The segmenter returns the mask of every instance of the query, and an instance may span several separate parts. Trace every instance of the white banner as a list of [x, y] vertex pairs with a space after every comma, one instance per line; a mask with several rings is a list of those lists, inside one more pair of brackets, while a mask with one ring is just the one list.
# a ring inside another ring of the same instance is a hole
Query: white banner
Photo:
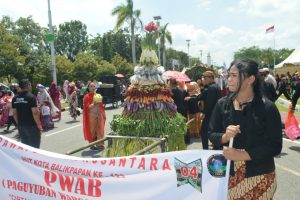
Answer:
[[0, 200], [13, 200], [17, 199], [30, 200], [51, 200], [55, 199], [64, 200], [91, 200], [95, 199], [112, 200], [153, 200], [159, 199], [164, 200], [201, 199], [218, 200], [227, 199], [227, 185], [228, 177], [225, 177], [226, 167], [226, 161], [222, 155], [222, 151], [202, 150], [191, 150], [136, 156], [109, 158], [81, 158], [63, 155], [33, 148], [0, 135]]

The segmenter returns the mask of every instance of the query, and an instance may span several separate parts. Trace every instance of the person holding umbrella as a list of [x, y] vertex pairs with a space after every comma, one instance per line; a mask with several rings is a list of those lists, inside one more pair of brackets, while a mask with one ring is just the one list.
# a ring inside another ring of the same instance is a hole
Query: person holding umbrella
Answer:
[[[218, 101], [212, 113], [209, 125], [209, 131], [208, 133], [209, 139], [215, 147], [223, 148], [223, 153], [226, 159], [231, 161], [230, 169], [228, 199], [272, 199], [276, 190], [276, 179], [274, 157], [280, 153], [282, 148], [282, 140], [281, 119], [279, 111], [273, 102], [263, 96], [261, 89], [261, 80], [259, 76], [258, 64], [254, 61], [249, 59], [245, 59], [232, 62], [229, 69], [228, 85], [230, 93], [228, 96], [224, 97]], [[233, 143], [232, 147], [226, 147], [231, 139], [233, 137]]]

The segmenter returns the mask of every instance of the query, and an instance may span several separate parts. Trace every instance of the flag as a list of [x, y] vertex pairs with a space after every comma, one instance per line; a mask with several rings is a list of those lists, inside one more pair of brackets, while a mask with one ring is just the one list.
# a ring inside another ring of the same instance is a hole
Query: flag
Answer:
[[266, 33], [270, 33], [274, 31], [275, 29], [274, 30], [274, 25], [266, 29]]

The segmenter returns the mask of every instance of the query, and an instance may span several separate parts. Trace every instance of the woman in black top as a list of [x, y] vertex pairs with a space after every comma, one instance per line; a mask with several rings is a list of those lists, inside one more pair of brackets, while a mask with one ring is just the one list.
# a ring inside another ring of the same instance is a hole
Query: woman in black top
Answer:
[[[186, 105], [187, 111], [188, 121], [192, 120], [192, 119], [194, 120], [190, 122], [188, 130], [189, 132], [190, 137], [195, 138], [199, 138], [200, 136], [201, 123], [203, 116], [203, 114], [199, 111], [201, 111], [197, 100], [195, 99], [197, 98], [192, 98], [188, 101], [186, 101]], [[191, 82], [188, 88], [188, 93], [190, 97], [195, 97], [199, 95], [200, 93], [200, 88], [196, 82]]]
[[[276, 189], [276, 182], [274, 157], [280, 153], [282, 148], [282, 141], [281, 120], [279, 112], [275, 105], [269, 100], [261, 96], [260, 81], [258, 71], [258, 65], [255, 61], [245, 59], [234, 61], [231, 65], [229, 70], [228, 85], [230, 92], [228, 96], [219, 100], [215, 107], [210, 120], [209, 129], [209, 139], [216, 147], [223, 148], [223, 153], [226, 159], [231, 160], [228, 199], [272, 199]], [[230, 140], [230, 138], [234, 138], [232, 148], [226, 146]]]

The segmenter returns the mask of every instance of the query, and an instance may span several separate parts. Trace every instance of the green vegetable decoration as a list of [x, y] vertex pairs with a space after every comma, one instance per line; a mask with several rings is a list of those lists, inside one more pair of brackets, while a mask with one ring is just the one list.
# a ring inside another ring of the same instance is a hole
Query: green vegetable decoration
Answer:
[[[156, 45], [147, 44], [143, 47], [146, 53], [142, 54], [140, 61], [141, 61], [141, 66], [136, 66], [134, 70], [134, 75], [130, 78], [131, 84], [126, 93], [126, 96], [124, 104], [124, 109], [121, 115], [114, 115], [113, 119], [111, 123], [111, 128], [116, 134], [126, 136], [151, 137], [159, 138], [168, 135], [168, 151], [181, 150], [186, 148], [184, 141], [184, 136], [187, 130], [186, 119], [176, 111], [177, 108], [171, 96], [171, 91], [166, 86], [165, 80], [163, 79], [162, 74], [164, 71], [164, 66], [157, 67], [155, 59], [157, 58], [156, 54], [149, 53], [149, 51], [154, 51], [150, 48]], [[127, 154], [130, 155], [128, 151], [128, 145], [135, 146], [141, 146], [141, 141], [134, 145], [128, 143], [123, 149], [126, 149], [126, 153], [116, 152], [114, 156], [122, 156]], [[146, 26], [150, 26], [151, 30], [157, 30], [153, 22]], [[150, 36], [146, 34], [146, 42], [152, 41], [149, 38]], [[116, 145], [115, 148], [119, 148]]]

